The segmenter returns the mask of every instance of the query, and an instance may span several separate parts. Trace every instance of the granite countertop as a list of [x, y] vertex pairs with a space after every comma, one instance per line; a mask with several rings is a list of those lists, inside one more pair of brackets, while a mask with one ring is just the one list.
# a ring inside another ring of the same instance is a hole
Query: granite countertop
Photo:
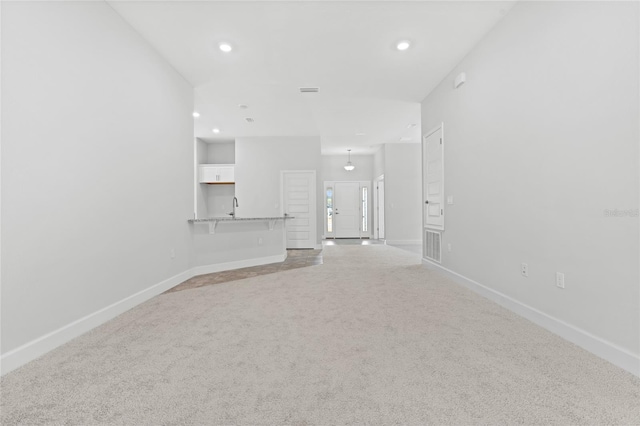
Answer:
[[293, 216], [287, 216], [265, 217], [236, 217], [234, 218], [230, 216], [222, 216], [224, 217], [219, 217], [196, 219], [189, 219], [188, 222], [192, 223], [209, 222], [230, 221], [228, 222], [239, 221], [253, 221], [268, 220], [289, 219], [293, 219]]

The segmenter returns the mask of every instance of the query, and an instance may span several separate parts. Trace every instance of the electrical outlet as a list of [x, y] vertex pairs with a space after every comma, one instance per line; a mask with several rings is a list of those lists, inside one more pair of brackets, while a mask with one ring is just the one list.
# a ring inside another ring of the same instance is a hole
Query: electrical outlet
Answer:
[[556, 272], [556, 286], [563, 289], [565, 288], [565, 280], [564, 273], [558, 272]]
[[521, 266], [521, 275], [524, 277], [528, 277], [528, 265], [526, 263], [522, 263]]
[[451, 252], [452, 250], [452, 246], [450, 242], [449, 244], [448, 242], [447, 247], [448, 252]]
[[260, 247], [263, 243], [263, 241], [262, 237], [259, 237], [258, 240], [258, 244]]
[[173, 259], [175, 258], [175, 249], [172, 248], [170, 251], [170, 258]]

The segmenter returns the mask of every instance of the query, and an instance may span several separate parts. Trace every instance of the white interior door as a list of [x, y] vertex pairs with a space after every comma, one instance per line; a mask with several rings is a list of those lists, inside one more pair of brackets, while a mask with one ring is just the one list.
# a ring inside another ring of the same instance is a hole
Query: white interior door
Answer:
[[430, 228], [444, 230], [444, 211], [443, 202], [444, 195], [443, 146], [443, 140], [442, 125], [423, 138], [423, 191], [424, 203], [423, 207], [424, 215], [424, 226]]
[[315, 171], [282, 171], [282, 183], [283, 205], [284, 213], [295, 218], [285, 220], [286, 244], [286, 248], [315, 248], [317, 242], [316, 233], [317, 229], [316, 222], [316, 178]]
[[336, 182], [334, 189], [334, 216], [335, 238], [360, 238], [360, 222], [361, 218], [360, 211], [360, 184], [357, 182]]
[[376, 209], [378, 218], [377, 225], [378, 235], [378, 239], [385, 239], [385, 208], [384, 210], [385, 201], [384, 180], [379, 180], [377, 183], [377, 191], [376, 189], [377, 197], [377, 207]]

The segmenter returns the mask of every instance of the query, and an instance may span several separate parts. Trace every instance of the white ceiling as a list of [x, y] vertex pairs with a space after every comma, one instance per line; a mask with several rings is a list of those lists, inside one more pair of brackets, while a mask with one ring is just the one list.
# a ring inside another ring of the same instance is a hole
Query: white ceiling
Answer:
[[[210, 141], [252, 136], [321, 136], [322, 154], [345, 154], [349, 147], [354, 154], [373, 153], [380, 144], [420, 140], [420, 102], [496, 23], [513, 5], [514, 1], [410, 1], [295, 1], [109, 1], [110, 5], [163, 55], [195, 87], [195, 108], [201, 115], [195, 122], [195, 136]], [[399, 52], [394, 45], [401, 39], [411, 40], [412, 48]], [[217, 45], [225, 40], [235, 47], [231, 53], [222, 53]], [[320, 87], [318, 94], [300, 94], [299, 87]], [[246, 123], [245, 117], [253, 118], [255, 123]], [[211, 132], [214, 127], [222, 131], [217, 135]], [[247, 109], [238, 108], [239, 104], [249, 105]]]

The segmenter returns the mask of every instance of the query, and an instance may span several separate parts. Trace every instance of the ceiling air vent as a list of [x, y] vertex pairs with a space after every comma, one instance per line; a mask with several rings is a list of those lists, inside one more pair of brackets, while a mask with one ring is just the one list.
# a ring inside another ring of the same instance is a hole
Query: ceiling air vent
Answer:
[[254, 119], [250, 117], [246, 117], [245, 120], [246, 122], [250, 123], [254, 123], [255, 120]]
[[317, 93], [319, 92], [319, 88], [315, 87], [301, 87], [300, 89], [300, 93]]

